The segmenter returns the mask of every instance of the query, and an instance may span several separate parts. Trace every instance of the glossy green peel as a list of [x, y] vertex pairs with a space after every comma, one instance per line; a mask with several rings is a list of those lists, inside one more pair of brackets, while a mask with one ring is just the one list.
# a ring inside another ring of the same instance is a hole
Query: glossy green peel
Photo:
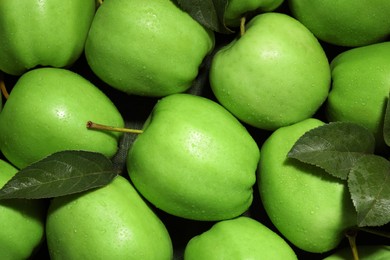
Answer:
[[356, 226], [357, 216], [345, 182], [330, 175], [317, 167], [305, 164], [293, 159], [288, 159], [287, 155], [295, 142], [307, 131], [324, 124], [317, 119], [310, 118], [295, 124], [278, 129], [266, 140], [261, 149], [261, 156], [258, 174], [258, 183], [261, 199], [267, 214], [272, 222], [285, 238], [302, 250], [315, 253], [323, 253], [336, 248], [345, 236], [344, 232], [349, 228]]
[[198, 70], [206, 56], [210, 53], [214, 46], [214, 33], [206, 29], [199, 23], [169, 0], [156, 0], [152, 1], [136, 0], [106, 0], [98, 9], [86, 42], [85, 51], [88, 63], [95, 74], [109, 85], [126, 93], [145, 96], [163, 96], [188, 90], [198, 74]]
[[224, 46], [214, 55], [210, 70], [210, 82], [211, 88], [218, 101], [240, 120], [257, 128], [273, 131], [280, 127], [292, 124], [313, 116], [325, 101], [329, 91], [331, 79], [329, 64], [325, 53], [319, 42], [310, 31], [297, 20], [285, 14], [272, 12], [258, 15], [250, 20], [243, 35]]
[[138, 136], [129, 151], [127, 162], [128, 173], [135, 186], [144, 197], [157, 207], [173, 215], [194, 220], [217, 220], [226, 219], [238, 216], [248, 209], [252, 202], [253, 196], [252, 186], [255, 182], [255, 174], [260, 154], [257, 144], [242, 124], [225, 109], [214, 101], [201, 97], [188, 94], [174, 94], [160, 100], [155, 106], [144, 127], [144, 132]]
[[352, 47], [363, 46], [385, 41], [390, 34], [390, 22], [389, 18], [390, 6], [390, 1], [386, 0], [328, 0], [288, 0], [290, 9], [293, 16], [303, 23], [317, 37], [323, 41], [336, 45]]
[[289, 260], [297, 260], [296, 254], [286, 241], [276, 233], [261, 223], [249, 217], [242, 216], [234, 219], [220, 221], [215, 224], [208, 230], [192, 238], [185, 247], [184, 260], [197, 260], [201, 259], [214, 260], [260, 259]]
[[327, 100], [325, 110], [328, 121], [344, 121], [358, 123], [369, 129], [375, 135], [378, 148], [385, 147], [383, 135], [383, 131], [384, 115], [390, 91], [390, 42], [384, 42], [366, 46], [353, 48], [341, 53], [333, 59], [331, 63], [332, 77], [332, 87]]
[[[0, 234], [0, 259], [18, 260], [19, 259], [29, 259], [40, 246], [43, 242], [45, 237], [45, 232], [44, 230], [46, 214], [46, 206], [44, 201], [38, 200], [16, 199], [10, 199], [8, 200], [0, 200], [0, 221], [1, 225]], [[4, 186], [17, 172], [18, 170], [6, 161], [0, 159], [0, 187]]]
[[89, 120], [115, 126], [124, 126], [124, 120], [115, 106], [107, 96], [90, 82], [79, 75], [66, 69], [50, 68], [42, 68], [30, 71], [21, 76], [10, 93], [9, 97], [0, 114], [0, 148], [5, 157], [18, 168], [22, 168], [52, 153], [63, 150], [85, 150], [99, 152], [109, 157], [113, 156], [118, 148], [119, 133], [87, 130], [86, 124]]
[[31, 0], [27, 1], [23, 0], [2, 0], [0, 3], [0, 70], [12, 75], [20, 75], [30, 69], [40, 66], [65, 67], [72, 65], [79, 58], [83, 51], [86, 38], [95, 13], [95, 0]]
[[48, 247], [51, 259], [55, 260], [62, 259], [66, 260], [81, 259], [89, 260], [102, 259], [151, 259], [172, 260], [173, 251], [170, 236], [163, 223], [149, 207], [129, 182], [121, 176], [117, 176], [111, 183], [101, 188], [77, 194], [59, 197], [52, 200], [48, 212], [46, 226], [46, 234]]

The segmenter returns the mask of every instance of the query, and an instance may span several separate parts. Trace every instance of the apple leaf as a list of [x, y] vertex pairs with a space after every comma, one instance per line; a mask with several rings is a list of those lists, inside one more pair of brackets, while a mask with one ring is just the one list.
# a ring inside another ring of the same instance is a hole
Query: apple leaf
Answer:
[[387, 104], [384, 117], [384, 123], [383, 134], [385, 143], [389, 146], [390, 146], [390, 98], [388, 98]]
[[351, 195], [352, 200], [356, 209], [358, 219], [357, 223], [359, 227], [368, 226], [380, 226], [390, 222], [390, 162], [386, 159], [380, 156], [374, 155], [366, 155], [358, 160], [352, 168], [348, 178], [348, 185]]
[[0, 190], [0, 199], [22, 198], [25, 199], [36, 199], [56, 197], [79, 192], [106, 185], [116, 176], [118, 175], [118, 171], [114, 169], [111, 161], [103, 155], [98, 153], [83, 151], [61, 151], [53, 154], [37, 162], [30, 165], [16, 173]]
[[294, 158], [308, 164], [314, 165], [323, 169], [330, 174], [341, 179], [346, 180], [350, 170], [359, 159], [366, 154], [370, 154], [374, 152], [375, 146], [375, 138], [371, 132], [358, 124], [346, 122], [332, 122], [310, 130], [298, 139], [287, 155], [290, 158]]
[[224, 22], [224, 16], [227, 4], [228, 4], [228, 0], [176, 0], [181, 9], [185, 11], [201, 24], [207, 28], [216, 32], [227, 34], [234, 32], [227, 28]]

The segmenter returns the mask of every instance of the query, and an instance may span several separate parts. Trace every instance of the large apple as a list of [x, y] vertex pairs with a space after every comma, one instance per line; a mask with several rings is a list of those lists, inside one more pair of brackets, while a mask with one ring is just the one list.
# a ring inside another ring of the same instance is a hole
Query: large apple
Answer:
[[261, 147], [261, 157], [258, 172], [258, 183], [261, 201], [267, 214], [272, 222], [284, 237], [297, 247], [305, 251], [315, 253], [324, 253], [336, 248], [344, 237], [348, 228], [355, 227], [357, 219], [356, 212], [349, 194], [346, 182], [340, 180], [330, 175], [319, 168], [305, 164], [294, 159], [287, 158], [288, 153], [296, 141], [307, 131], [324, 124], [320, 120], [310, 118], [289, 126], [282, 127], [272, 133]]
[[390, 92], [390, 42], [384, 42], [350, 49], [341, 53], [333, 59], [331, 63], [332, 77], [332, 87], [327, 100], [325, 111], [329, 121], [347, 121], [360, 124], [368, 128], [375, 135], [378, 149], [383, 149], [385, 146], [383, 135], [383, 129], [384, 115]]
[[206, 55], [214, 48], [214, 35], [212, 31], [207, 30], [187, 13], [183, 11], [174, 3], [170, 0], [156, 0], [152, 1], [136, 0], [106, 0], [99, 8], [92, 23], [85, 47], [85, 52], [88, 63], [95, 74], [104, 81], [113, 87], [130, 94], [149, 96], [163, 96], [188, 90], [198, 74], [198, 70]]
[[[46, 205], [44, 201], [38, 200], [14, 199], [0, 200], [0, 221], [1, 225], [0, 234], [0, 259], [29, 259], [43, 243], [45, 237], [44, 226], [45, 228], [46, 209]], [[6, 161], [0, 159], [0, 187], [7, 183], [17, 172], [18, 170]]]
[[214, 260], [221, 260], [253, 259], [296, 260], [297, 256], [291, 247], [283, 238], [263, 224], [249, 217], [241, 216], [236, 218], [222, 221], [216, 223], [208, 230], [192, 238], [186, 245], [184, 255], [184, 259], [189, 260], [197, 260], [201, 259]]
[[117, 176], [112, 182], [101, 188], [76, 194], [54, 198], [51, 202], [48, 212], [46, 226], [46, 235], [49, 252], [52, 260], [63, 259], [69, 260], [78, 259], [136, 259], [152, 259], [171, 260], [173, 254], [172, 243], [168, 232], [165, 226], [128, 181], [123, 176]]
[[303, 23], [306, 26], [320, 39], [326, 42], [336, 45], [354, 47], [380, 42], [387, 40], [390, 34], [390, 21], [389, 17], [390, 9], [390, 1], [386, 0], [317, 0], [288, 0], [289, 6], [293, 16]]
[[244, 34], [219, 50], [213, 58], [210, 70], [210, 82], [212, 90], [219, 102], [238, 118], [244, 122], [261, 129], [272, 130], [295, 123], [312, 116], [326, 99], [330, 86], [330, 72], [329, 63], [324, 51], [319, 42], [309, 30], [297, 20], [285, 14], [272, 12], [258, 15], [250, 20]]
[[20, 77], [11, 91], [0, 115], [0, 148], [5, 157], [14, 165], [19, 168], [23, 168], [31, 163], [43, 158], [52, 153], [64, 150], [85, 150], [99, 152], [109, 157], [113, 156], [118, 148], [119, 134], [99, 131], [91, 131], [86, 128], [87, 121], [91, 120], [110, 125], [123, 126], [124, 122], [120, 113], [108, 97], [90, 82], [78, 74], [65, 69], [55, 68], [40, 68], [29, 71]]
[[159, 100], [144, 126], [144, 132], [138, 136], [129, 151], [127, 161], [128, 174], [135, 186], [143, 196], [158, 208], [173, 215], [189, 219], [200, 220], [220, 220], [235, 217], [246, 211], [251, 204], [253, 196], [252, 186], [254, 185], [256, 170], [259, 158], [259, 149], [255, 141], [244, 126], [222, 106], [212, 100], [188, 94], [173, 94]]
[[27, 0], [1, 0], [0, 7], [0, 70], [13, 75], [20, 75], [30, 69], [40, 66], [65, 67], [72, 65], [80, 56], [84, 49], [85, 40], [95, 13], [95, 0]]

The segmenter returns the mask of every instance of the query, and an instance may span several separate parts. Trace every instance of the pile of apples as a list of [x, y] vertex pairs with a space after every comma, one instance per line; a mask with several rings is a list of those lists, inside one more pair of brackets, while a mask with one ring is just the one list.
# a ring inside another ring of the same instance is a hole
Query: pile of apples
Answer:
[[[375, 137], [377, 153], [389, 155], [383, 139], [383, 114], [390, 88], [390, 1], [322, 0], [214, 1], [215, 6], [225, 6], [221, 21], [221, 9], [205, 11], [206, 2], [188, 9], [192, 1], [150, 0], [61, 0], [0, 0], [0, 72], [3, 76], [0, 117], [0, 188], [24, 169], [55, 153], [63, 151], [86, 151], [100, 154], [109, 159], [118, 173], [107, 185], [48, 198], [0, 199], [0, 259], [237, 259], [358, 259], [351, 238], [357, 224], [355, 207], [347, 193], [347, 184], [314, 167], [286, 157], [294, 143], [307, 131], [333, 121], [357, 122], [370, 130]], [[390, 258], [390, 246], [387, 240], [373, 240], [373, 234], [358, 234], [358, 248], [361, 259]], [[15, 188], [40, 184], [35, 178], [26, 178]], [[217, 19], [222, 30], [207, 26]], [[52, 195], [58, 188], [48, 188]], [[192, 11], [198, 8], [200, 12], [194, 16]]]

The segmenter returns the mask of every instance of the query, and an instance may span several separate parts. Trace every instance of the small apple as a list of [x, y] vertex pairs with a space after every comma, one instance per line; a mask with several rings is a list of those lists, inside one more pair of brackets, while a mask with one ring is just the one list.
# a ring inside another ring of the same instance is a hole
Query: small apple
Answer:
[[97, 131], [89, 131], [86, 127], [86, 121], [93, 120], [109, 125], [123, 126], [124, 122], [120, 113], [108, 97], [90, 82], [78, 74], [65, 69], [55, 68], [39, 68], [27, 72], [20, 77], [12, 89], [0, 115], [0, 148], [5, 157], [18, 168], [22, 168], [51, 154], [63, 150], [85, 150], [99, 152], [109, 157], [113, 156], [118, 148], [118, 141], [120, 134]]
[[65, 67], [72, 65], [81, 55], [83, 51], [86, 38], [95, 13], [95, 0], [69, 0], [65, 1], [61, 0], [1, 0], [0, 9], [0, 70], [12, 75], [20, 75], [30, 69], [40, 66]]
[[152, 111], [143, 128], [143, 133], [138, 136], [130, 148], [127, 159], [127, 170], [133, 184], [144, 197], [158, 208], [170, 214], [187, 219], [212, 221], [226, 219], [238, 216], [248, 209], [253, 199], [253, 192], [252, 188], [255, 183], [256, 170], [260, 154], [257, 144], [247, 130], [237, 119], [218, 103], [206, 98], [189, 94], [173, 94], [159, 100]]
[[390, 21], [389, 17], [390, 9], [390, 1], [386, 0], [345, 0], [341, 1], [337, 0], [288, 0], [289, 5], [292, 15], [301, 22], [321, 40], [335, 45], [353, 47], [362, 46], [380, 42], [387, 40], [390, 34]]
[[222, 221], [216, 223], [210, 229], [199, 235], [192, 238], [185, 247], [184, 256], [184, 260], [194, 260], [205, 259], [210, 260], [262, 259], [267, 259], [294, 260], [298, 259], [294, 251], [286, 241], [276, 233], [261, 223], [249, 217], [241, 216], [236, 218]]
[[46, 224], [46, 236], [51, 260], [64, 259], [68, 260], [79, 259], [152, 259], [171, 260], [173, 254], [172, 243], [168, 232], [165, 226], [128, 181], [123, 176], [117, 176], [113, 181], [104, 187], [76, 194], [57, 197], [52, 200], [49, 207]]
[[280, 127], [295, 123], [312, 116], [326, 100], [331, 82], [329, 63], [324, 51], [318, 41], [310, 31], [297, 20], [285, 14], [271, 12], [258, 15], [250, 20], [243, 35], [219, 49], [213, 58], [210, 70], [210, 82], [211, 88], [218, 101], [239, 119], [244, 122], [255, 127], [267, 130], [274, 130]]
[[270, 12], [276, 10], [285, 0], [230, 0], [227, 5], [224, 16], [225, 22], [227, 26], [237, 27], [240, 23], [240, 19], [248, 13], [255, 14], [266, 12]]
[[260, 162], [258, 170], [258, 185], [261, 199], [265, 210], [271, 221], [284, 237], [297, 247], [305, 251], [313, 253], [324, 253], [336, 248], [344, 237], [344, 233], [350, 228], [356, 226], [357, 216], [345, 182], [330, 175], [319, 168], [306, 164], [294, 159], [287, 158], [287, 154], [298, 139], [307, 131], [324, 124], [321, 120], [309, 118], [289, 126], [282, 127], [272, 133], [262, 145]]
[[[45, 230], [44, 232], [46, 213], [46, 204], [40, 200], [14, 199], [8, 199], [6, 200], [0, 200], [0, 221], [1, 225], [0, 234], [0, 259], [29, 259], [43, 243], [45, 236]], [[2, 187], [16, 174], [18, 170], [6, 161], [0, 159], [0, 187]]]
[[[390, 259], [390, 246], [388, 245], [358, 245], [357, 249], [358, 251], [358, 255], [360, 260], [386, 260]], [[345, 248], [341, 248], [337, 250], [329, 256], [324, 258], [323, 260], [348, 260], [353, 259], [353, 255], [351, 249], [352, 248], [347, 247]]]
[[332, 87], [325, 106], [325, 113], [329, 121], [347, 121], [360, 124], [368, 128], [376, 136], [377, 147], [381, 149], [385, 147], [383, 132], [384, 115], [390, 90], [390, 42], [384, 42], [350, 49], [341, 53], [331, 61], [332, 81]]
[[206, 29], [188, 14], [180, 9], [173, 1], [165, 0], [146, 1], [142, 0], [106, 0], [98, 9], [95, 16], [86, 42], [85, 51], [87, 62], [95, 74], [109, 85], [126, 93], [145, 96], [163, 96], [186, 91], [198, 75], [198, 71], [205, 57], [210, 53], [214, 46], [214, 33]]

